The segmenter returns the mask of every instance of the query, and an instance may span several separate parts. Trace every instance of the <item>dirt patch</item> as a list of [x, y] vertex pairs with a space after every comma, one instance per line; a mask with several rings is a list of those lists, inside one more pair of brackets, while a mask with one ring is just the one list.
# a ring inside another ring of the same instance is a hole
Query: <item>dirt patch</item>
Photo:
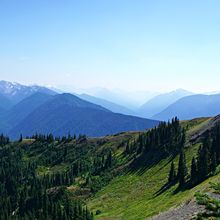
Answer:
[[186, 220], [190, 220], [194, 217], [199, 213], [204, 212], [205, 210], [204, 206], [198, 205], [195, 200], [191, 200], [191, 201], [185, 203], [179, 207], [160, 214], [150, 219], [151, 220]]
[[[187, 202], [176, 208], [172, 209], [171, 209], [168, 211], [160, 214], [150, 219], [151, 220], [190, 220], [191, 220], [198, 215], [196, 214], [202, 213], [206, 211], [205, 206], [199, 205], [197, 203], [195, 199], [192, 200]], [[208, 195], [212, 198], [220, 200], [220, 195], [215, 193], [208, 193]]]

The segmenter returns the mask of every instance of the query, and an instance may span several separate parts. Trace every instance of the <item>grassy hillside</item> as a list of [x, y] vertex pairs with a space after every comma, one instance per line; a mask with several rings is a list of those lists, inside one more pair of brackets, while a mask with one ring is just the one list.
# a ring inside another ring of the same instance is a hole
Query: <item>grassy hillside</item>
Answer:
[[[0, 156], [8, 155], [18, 155], [21, 167], [28, 167], [31, 163], [33, 171], [31, 171], [36, 173], [36, 178], [43, 183], [49, 192], [54, 189], [59, 188], [64, 188], [73, 201], [80, 200], [94, 213], [94, 218], [103, 220], [120, 219], [129, 219], [133, 220], [149, 218], [191, 199], [198, 190], [207, 190], [209, 186], [209, 181], [216, 181], [220, 180], [220, 175], [216, 175], [191, 189], [179, 190], [178, 184], [171, 186], [167, 185], [167, 179], [171, 163], [173, 160], [177, 169], [179, 158], [179, 149], [182, 149], [182, 137], [185, 136], [184, 127], [186, 130], [186, 142], [184, 150], [186, 155], [187, 164], [189, 173], [192, 158], [197, 154], [201, 133], [220, 120], [217, 118], [201, 118], [188, 121], [179, 122], [174, 120], [171, 124], [163, 124], [156, 129], [153, 129], [148, 132], [129, 132], [98, 138], [88, 138], [84, 136], [77, 137], [66, 137], [54, 139], [52, 135], [37, 135], [19, 142], [13, 142], [0, 146]], [[141, 143], [144, 143], [141, 149]]]
[[[215, 176], [190, 190], [178, 191], [178, 186], [176, 185], [167, 189], [163, 187], [166, 185], [171, 162], [170, 157], [161, 161], [157, 164], [144, 171], [139, 170], [121, 175], [114, 179], [105, 187], [91, 198], [88, 201], [89, 208], [94, 211], [100, 210], [101, 214], [96, 216], [97, 219], [145, 219], [151, 216], [153, 216], [169, 209], [178, 206], [185, 201], [192, 199], [194, 197], [194, 193], [200, 190], [208, 189], [208, 181], [213, 181], [220, 180], [220, 176]], [[204, 118], [191, 121], [184, 121], [181, 125], [188, 129], [187, 132], [187, 140], [206, 125], [211, 119]], [[189, 168], [193, 156], [197, 154], [199, 144], [195, 144], [189, 146], [186, 150], [186, 156], [188, 167]], [[178, 163], [178, 156], [176, 156], [174, 160], [176, 167]]]

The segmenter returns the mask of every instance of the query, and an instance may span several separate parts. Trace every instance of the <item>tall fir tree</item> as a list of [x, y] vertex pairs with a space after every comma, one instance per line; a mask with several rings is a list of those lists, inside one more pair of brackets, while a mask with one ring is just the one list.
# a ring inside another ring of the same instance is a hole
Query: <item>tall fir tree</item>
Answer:
[[22, 142], [23, 141], [23, 137], [21, 133], [19, 140], [19, 142]]
[[184, 150], [181, 150], [179, 158], [178, 173], [177, 177], [178, 177], [179, 182], [179, 186], [182, 187], [184, 186], [186, 182], [187, 170], [185, 155], [183, 151]]
[[174, 162], [172, 161], [169, 174], [168, 181], [170, 183], [174, 183], [176, 180], [176, 172]]
[[197, 175], [198, 175], [197, 167], [197, 163], [195, 157], [193, 157], [191, 165], [191, 169], [190, 182], [193, 187], [197, 182], [198, 180], [196, 179], [198, 179]]
[[208, 146], [206, 144], [202, 144], [204, 145], [200, 147], [198, 155], [198, 177], [200, 182], [204, 180], [208, 175], [210, 170], [210, 153], [208, 149]]

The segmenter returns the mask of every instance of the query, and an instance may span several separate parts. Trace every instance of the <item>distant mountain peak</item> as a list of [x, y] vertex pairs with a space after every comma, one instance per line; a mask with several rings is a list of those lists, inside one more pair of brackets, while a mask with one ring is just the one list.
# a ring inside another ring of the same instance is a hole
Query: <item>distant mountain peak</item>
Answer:
[[19, 84], [14, 82], [10, 82], [2, 80], [1, 82], [0, 80], [0, 91], [1, 93], [14, 95], [15, 94], [15, 90], [20, 90], [22, 86], [22, 85]]
[[26, 98], [31, 95], [37, 92], [41, 92], [47, 94], [54, 95], [57, 93], [45, 87], [40, 86], [36, 85], [32, 86], [23, 85], [15, 82], [11, 82], [3, 80], [1, 81], [0, 82], [0, 94], [4, 95], [6, 97], [10, 100], [15, 104]]
[[171, 92], [174, 93], [180, 93], [193, 94], [193, 93], [189, 91], [182, 88], [179, 88]]
[[170, 105], [180, 99], [187, 96], [193, 95], [193, 93], [188, 91], [181, 88], [180, 88], [173, 91], [166, 93], [161, 94], [151, 99], [143, 105], [140, 107], [139, 112], [140, 116], [149, 118], [165, 109]]
[[54, 97], [51, 101], [51, 105], [57, 106], [58, 105], [66, 105], [74, 107], [86, 108], [90, 108], [99, 110], [106, 111], [110, 112], [111, 111], [99, 105], [97, 105], [91, 102], [89, 102], [80, 98], [75, 95], [68, 93], [63, 93], [55, 96]]
[[76, 96], [68, 93], [59, 94], [52, 96], [42, 94], [38, 92], [21, 101], [10, 110], [6, 116], [7, 116], [3, 122], [7, 126], [0, 127], [0, 129], [6, 133], [11, 137], [15, 138], [22, 133], [25, 136], [35, 134], [36, 132], [41, 133], [52, 133], [57, 136], [67, 135], [70, 131], [71, 134], [85, 134], [91, 136], [101, 136], [109, 134], [113, 134], [125, 131], [136, 130], [142, 130], [154, 127], [159, 123], [159, 121], [144, 119], [141, 118], [114, 113], [99, 105], [83, 100]]
[[190, 119], [200, 117], [207, 117], [214, 116], [220, 114], [220, 94], [208, 95], [197, 94], [197, 95], [186, 96], [178, 100], [170, 105], [165, 109], [159, 113], [155, 114], [152, 118], [160, 120], [166, 120], [170, 119], [175, 116], [176, 116], [182, 120]]

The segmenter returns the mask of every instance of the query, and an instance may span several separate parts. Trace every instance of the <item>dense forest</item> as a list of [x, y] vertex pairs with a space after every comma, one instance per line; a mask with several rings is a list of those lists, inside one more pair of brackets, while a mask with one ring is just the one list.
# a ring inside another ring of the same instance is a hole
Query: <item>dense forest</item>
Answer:
[[156, 127], [152, 129], [147, 132], [140, 135], [138, 140], [137, 141], [139, 146], [137, 150], [137, 152], [145, 154], [149, 153], [150, 151], [154, 151], [159, 152], [164, 156], [168, 156], [172, 154], [178, 153], [184, 146], [185, 140], [185, 131], [181, 126], [179, 121], [177, 118], [173, 118], [171, 122], [165, 123], [167, 122], [161, 122], [158, 127]]
[[[101, 146], [107, 141], [99, 139], [95, 141], [89, 141], [85, 135], [74, 136], [69, 135], [66, 137], [55, 137], [51, 134], [46, 135], [36, 134], [25, 138], [21, 135], [18, 141], [10, 141], [9, 138], [3, 135], [0, 136], [0, 219], [80, 219], [84, 219], [88, 220], [93, 219], [93, 214], [87, 208], [83, 200], [72, 194], [68, 189], [71, 185], [78, 184], [83, 188], [88, 188], [91, 193], [95, 193], [113, 178], [113, 174], [109, 172], [115, 163], [111, 148], [101, 149]], [[46, 170], [50, 168], [54, 169], [50, 173]], [[54, 168], [59, 166], [59, 170]], [[77, 178], [80, 179], [77, 183]], [[120, 142], [119, 145], [124, 144]]]
[[[79, 201], [71, 199], [64, 186], [67, 184], [67, 180], [63, 178], [64, 177], [59, 175], [43, 177], [38, 176], [36, 171], [38, 165], [35, 161], [25, 159], [27, 151], [26, 152], [25, 147], [15, 143], [9, 144], [9, 138], [2, 136], [0, 143], [1, 147], [0, 152], [0, 219], [58, 219], [56, 220], [65, 219], [83, 219], [88, 220], [93, 219], [93, 216]], [[47, 139], [44, 139], [47, 143], [52, 141], [48, 135]], [[40, 149], [43, 139], [39, 142], [37, 140]], [[18, 141], [21, 142], [22, 138]]]

